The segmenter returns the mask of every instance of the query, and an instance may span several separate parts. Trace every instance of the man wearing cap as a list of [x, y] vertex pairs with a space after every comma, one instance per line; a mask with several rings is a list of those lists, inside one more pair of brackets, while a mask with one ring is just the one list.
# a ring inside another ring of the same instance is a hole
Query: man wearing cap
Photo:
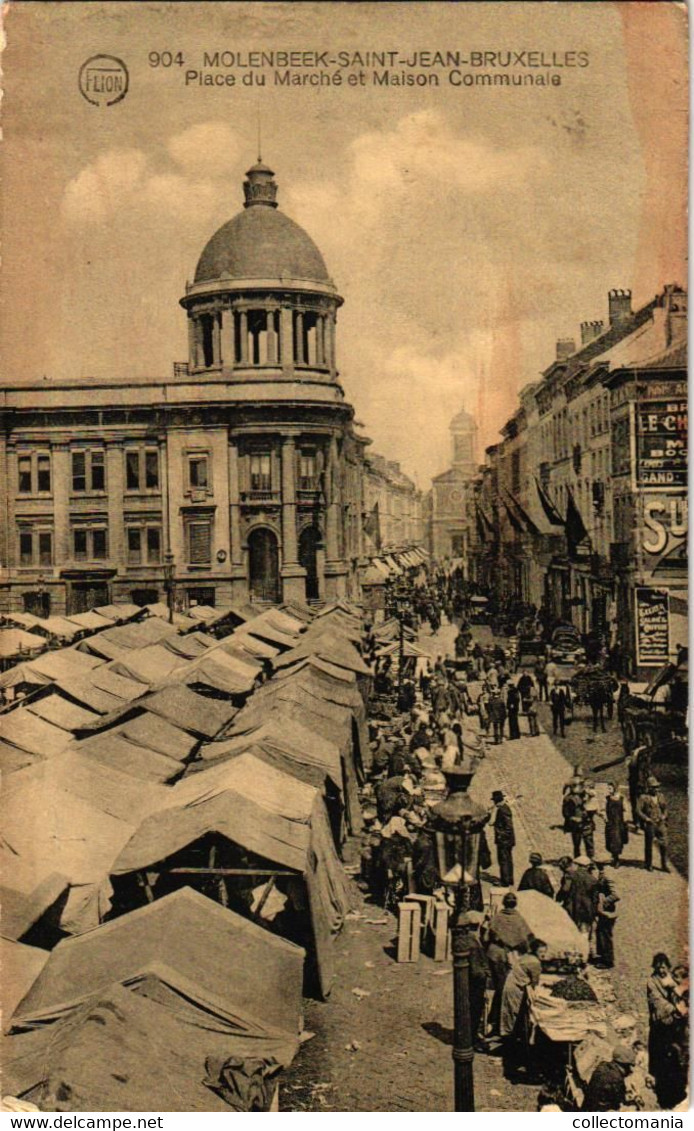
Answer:
[[661, 867], [664, 872], [669, 872], [667, 860], [667, 820], [668, 814], [667, 805], [662, 795], [659, 791], [659, 784], [656, 778], [652, 776], [647, 779], [647, 791], [639, 800], [637, 806], [637, 816], [644, 829], [644, 842], [645, 864], [648, 871], [652, 871], [653, 841], [658, 844], [661, 861]]
[[489, 820], [494, 829], [494, 837], [498, 861], [501, 886], [510, 887], [514, 884], [513, 851], [515, 844], [515, 834], [512, 813], [502, 791], [497, 790], [492, 793], [491, 799], [494, 807], [489, 812]]
[[509, 891], [503, 896], [502, 909], [493, 915], [487, 931], [487, 957], [489, 962], [494, 993], [489, 1019], [492, 1032], [498, 1035], [500, 1023], [501, 1003], [504, 984], [510, 968], [509, 958], [510, 954], [526, 948], [532, 936], [529, 926], [517, 909], [517, 896]]
[[600, 1061], [594, 1070], [584, 1093], [584, 1098], [581, 1110], [585, 1112], [597, 1112], [618, 1111], [626, 1099], [625, 1077], [629, 1075], [636, 1062], [635, 1054], [631, 1048], [621, 1044], [614, 1047], [612, 1061]]
[[518, 891], [535, 890], [554, 900], [554, 889], [547, 873], [542, 866], [543, 859], [540, 853], [532, 852], [529, 857], [530, 867], [525, 870], [518, 885]]

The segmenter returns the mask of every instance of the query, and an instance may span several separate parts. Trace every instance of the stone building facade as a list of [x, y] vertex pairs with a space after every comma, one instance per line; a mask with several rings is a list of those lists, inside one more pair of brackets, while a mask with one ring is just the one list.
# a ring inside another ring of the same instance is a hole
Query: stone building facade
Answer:
[[389, 460], [375, 452], [368, 452], [365, 461], [364, 487], [366, 542], [367, 553], [374, 554], [382, 550], [398, 550], [423, 544], [424, 537], [422, 507], [422, 494], [413, 481], [402, 470], [398, 462]]
[[363, 457], [365, 442], [353, 432], [353, 410], [340, 386], [336, 357], [336, 321], [342, 300], [311, 237], [278, 209], [273, 171], [259, 161], [245, 176], [245, 208], [211, 237], [181, 300], [189, 330], [189, 361], [175, 365], [172, 378], [50, 381], [5, 384], [1, 392], [2, 543], [0, 547], [0, 609], [73, 612], [114, 601], [150, 602], [162, 599], [165, 587], [164, 559], [173, 560], [176, 604], [318, 599], [359, 595], [359, 570], [363, 554]]
[[[613, 646], [618, 644], [632, 672], [644, 673], [649, 664], [641, 663], [647, 650], [638, 642], [636, 624], [661, 617], [660, 639], [670, 638], [660, 657], [686, 641], [686, 503], [687, 419], [686, 380], [687, 292], [670, 284], [644, 306], [632, 311], [630, 291], [618, 289], [608, 292], [608, 322], [583, 322], [579, 347], [572, 338], [558, 340], [556, 358], [537, 381], [521, 390], [519, 407], [501, 431], [502, 441], [486, 450], [486, 464], [475, 479], [475, 498], [481, 514], [471, 547], [474, 575], [492, 577], [501, 596], [547, 608], [550, 619], [570, 621], [582, 632], [601, 631]], [[570, 536], [569, 509], [579, 516], [580, 539]]]

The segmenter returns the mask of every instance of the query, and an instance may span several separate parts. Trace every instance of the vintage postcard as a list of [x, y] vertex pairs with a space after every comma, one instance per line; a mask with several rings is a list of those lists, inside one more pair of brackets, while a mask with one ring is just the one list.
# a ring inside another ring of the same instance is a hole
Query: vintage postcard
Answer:
[[165, 1126], [175, 1112], [637, 1112], [679, 1127], [688, 1102], [687, 11], [681, 2], [154, 2], [22, 0], [4, 5], [0, 552], [0, 714], [4, 1111], [148, 1113], [129, 1126]]

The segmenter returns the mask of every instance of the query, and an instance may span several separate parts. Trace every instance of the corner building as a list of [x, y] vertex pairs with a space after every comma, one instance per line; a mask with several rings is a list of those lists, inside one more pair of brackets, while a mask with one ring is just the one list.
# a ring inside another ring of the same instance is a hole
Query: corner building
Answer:
[[6, 385], [2, 391], [3, 542], [0, 546], [0, 609], [69, 614], [112, 601], [152, 602], [164, 598], [164, 554], [173, 553], [177, 606], [358, 597], [362, 539], [363, 442], [352, 431], [353, 409], [345, 400], [336, 365], [336, 315], [342, 302], [318, 249], [304, 230], [277, 209], [275, 174], [259, 161], [246, 175], [244, 209], [215, 233], [205, 247], [181, 303], [188, 321], [189, 359], [173, 366], [172, 379], [46, 381]]

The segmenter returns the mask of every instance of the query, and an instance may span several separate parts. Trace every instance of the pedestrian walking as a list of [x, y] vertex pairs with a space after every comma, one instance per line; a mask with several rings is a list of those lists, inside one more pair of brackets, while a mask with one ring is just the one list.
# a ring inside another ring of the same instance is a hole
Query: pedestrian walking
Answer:
[[530, 690], [534, 685], [531, 675], [527, 672], [523, 672], [517, 681], [517, 685], [521, 700], [522, 709], [525, 713], [525, 706]]
[[593, 732], [597, 732], [599, 726], [602, 733], [606, 733], [605, 718], [605, 714], [606, 694], [604, 684], [601, 682], [592, 686], [588, 694], [588, 701], [591, 708], [592, 716]]
[[574, 858], [580, 855], [584, 821], [584, 797], [581, 780], [574, 779], [569, 784], [568, 788], [565, 792], [562, 803], [563, 830], [571, 836], [573, 854]]
[[647, 870], [652, 871], [653, 843], [657, 843], [660, 855], [662, 871], [668, 872], [667, 851], [668, 847], [667, 828], [668, 811], [666, 802], [659, 790], [659, 784], [656, 778], [652, 776], [647, 781], [647, 792], [639, 800], [637, 807], [637, 815], [643, 827], [644, 833], [644, 861]]
[[544, 656], [538, 656], [534, 664], [535, 679], [537, 683], [539, 701], [548, 701], [549, 697], [548, 684], [547, 664]]
[[509, 733], [509, 740], [515, 740], [520, 739], [519, 714], [520, 710], [520, 694], [517, 687], [509, 680], [506, 693], [506, 707], [508, 719]]
[[564, 688], [555, 684], [550, 691], [550, 703], [552, 715], [553, 729], [553, 735], [559, 733], [561, 737], [565, 737], [565, 723], [567, 703], [566, 693]]
[[554, 890], [548, 874], [543, 867], [543, 859], [541, 853], [531, 852], [529, 858], [530, 867], [524, 872], [518, 885], [518, 891], [531, 890], [537, 891], [554, 900]]
[[590, 871], [591, 860], [587, 857], [582, 855], [575, 859], [574, 863], [576, 867], [571, 880], [571, 886], [565, 908], [580, 931], [590, 939], [591, 937], [596, 908], [598, 880]]
[[462, 923], [467, 933], [469, 967], [469, 989], [471, 1032], [474, 1046], [480, 1050], [479, 1041], [484, 1035], [481, 1031], [485, 1003], [487, 983], [491, 973], [489, 962], [479, 938], [479, 929], [484, 919], [484, 914], [476, 909], [466, 912]]
[[489, 815], [490, 823], [494, 830], [494, 837], [500, 876], [502, 886], [511, 887], [514, 883], [513, 850], [515, 843], [515, 834], [512, 811], [506, 800], [503, 791], [497, 790], [492, 793], [492, 801], [493, 805]]
[[614, 929], [617, 918], [617, 904], [620, 898], [613, 892], [599, 891], [597, 896], [596, 917], [596, 955], [598, 963], [605, 968], [614, 968], [614, 942], [613, 937]]
[[499, 744], [503, 741], [504, 733], [504, 725], [506, 718], [506, 706], [498, 689], [491, 691], [490, 695], [488, 711], [492, 723], [494, 743]]
[[509, 891], [503, 898], [501, 909], [492, 916], [487, 931], [487, 958], [489, 963], [494, 994], [489, 1016], [490, 1027], [492, 1034], [499, 1035], [502, 993], [505, 982], [509, 972], [511, 957], [526, 948], [532, 936], [529, 926], [517, 909], [517, 896]]
[[488, 691], [483, 687], [478, 698], [477, 703], [479, 715], [480, 727], [484, 735], [488, 736], [489, 732], [490, 722], [489, 707], [490, 697]]
[[628, 833], [624, 799], [619, 785], [615, 783], [610, 786], [610, 791], [606, 800], [605, 819], [605, 846], [611, 857], [614, 868], [619, 867], [621, 855], [628, 841]]
[[534, 737], [539, 736], [538, 713], [538, 693], [532, 684], [525, 700], [524, 708], [528, 719], [529, 732], [529, 736]]

